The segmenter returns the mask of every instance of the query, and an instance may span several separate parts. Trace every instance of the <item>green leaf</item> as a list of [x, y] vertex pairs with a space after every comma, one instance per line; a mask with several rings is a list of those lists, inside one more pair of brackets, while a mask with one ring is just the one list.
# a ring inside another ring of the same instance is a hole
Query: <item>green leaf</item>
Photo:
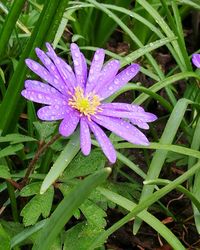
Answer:
[[39, 139], [41, 140], [45, 140], [46, 139], [53, 134], [56, 128], [57, 124], [54, 122], [40, 122], [38, 121], [33, 123], [39, 135]]
[[105, 164], [105, 157], [102, 152], [98, 149], [93, 149], [89, 156], [85, 156], [81, 153], [78, 154], [72, 161], [64, 172], [61, 178], [61, 180], [65, 180], [75, 178], [73, 177], [85, 176], [90, 174], [98, 170], [103, 168]]
[[87, 250], [90, 245], [95, 237], [99, 236], [97, 235], [102, 231], [95, 231], [93, 227], [85, 222], [83, 222], [76, 225], [67, 231], [65, 235], [64, 247], [63, 250], [69, 250], [69, 246], [70, 246], [70, 250]]
[[20, 192], [20, 196], [24, 197], [31, 196], [37, 194], [39, 194], [40, 186], [41, 186], [41, 182], [34, 182], [30, 184], [25, 186]]
[[11, 144], [26, 142], [32, 141], [36, 141], [36, 139], [31, 137], [20, 134], [9, 134], [5, 136], [1, 136], [0, 138], [0, 142], [11, 142]]
[[10, 238], [8, 234], [4, 229], [0, 223], [0, 249], [5, 250], [10, 250]]
[[22, 149], [23, 149], [24, 145], [23, 147], [23, 144], [15, 144], [17, 145], [12, 145], [8, 146], [0, 151], [0, 158], [11, 155], [13, 155], [18, 151]]
[[88, 224], [92, 225], [94, 228], [94, 230], [99, 230], [105, 228], [106, 224], [106, 220], [105, 219], [106, 215], [105, 211], [93, 202], [89, 200], [86, 200], [80, 207], [80, 209], [84, 215], [87, 220]]
[[9, 166], [1, 165], [0, 166], [0, 178], [6, 179], [10, 179], [11, 178], [10, 171], [8, 167]]
[[98, 171], [81, 181], [80, 185], [74, 187], [72, 191], [62, 200], [53, 213], [50, 218], [45, 225], [42, 230], [41, 233], [33, 247], [33, 250], [44, 250], [42, 249], [48, 250], [54, 240], [68, 221], [71, 217], [73, 214], [89, 195], [92, 191], [95, 188], [107, 178], [111, 171], [110, 167], [105, 169]]
[[25, 226], [27, 226], [34, 225], [37, 221], [40, 215], [41, 215], [45, 218], [48, 217], [52, 206], [53, 197], [54, 195], [54, 191], [53, 187], [50, 187], [45, 194], [38, 194], [31, 199], [22, 210], [21, 212], [21, 216], [23, 216], [23, 222]]

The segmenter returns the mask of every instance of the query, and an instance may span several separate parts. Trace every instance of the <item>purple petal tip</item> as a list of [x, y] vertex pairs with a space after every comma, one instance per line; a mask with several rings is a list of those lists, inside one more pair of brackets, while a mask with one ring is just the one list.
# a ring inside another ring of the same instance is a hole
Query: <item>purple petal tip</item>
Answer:
[[198, 68], [200, 68], [200, 54], [193, 54], [192, 57], [192, 61], [194, 65]]

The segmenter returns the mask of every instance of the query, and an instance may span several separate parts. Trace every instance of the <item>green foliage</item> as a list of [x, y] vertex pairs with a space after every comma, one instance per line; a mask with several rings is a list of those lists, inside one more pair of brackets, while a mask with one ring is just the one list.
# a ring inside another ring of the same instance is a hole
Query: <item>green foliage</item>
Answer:
[[63, 181], [77, 177], [84, 176], [88, 175], [104, 167], [106, 159], [102, 152], [98, 149], [94, 149], [89, 156], [85, 157], [82, 153], [79, 153], [71, 162], [67, 168], [63, 173], [61, 177], [62, 182]]
[[0, 223], [0, 249], [10, 250], [10, 238], [6, 231], [4, 229]]
[[0, 178], [7, 179], [11, 178], [10, 170], [9, 170], [8, 166], [2, 165], [0, 165]]
[[48, 122], [40, 122], [38, 121], [33, 123], [39, 136], [39, 139], [43, 141], [44, 140], [45, 140], [51, 136], [54, 132], [56, 128], [56, 123]]
[[[23, 222], [25, 226], [27, 226], [34, 225], [37, 221], [41, 214], [44, 218], [45, 218], [49, 216], [51, 209], [53, 200], [54, 192], [53, 187], [51, 187], [43, 194], [36, 194], [25, 206], [22, 210], [21, 213], [22, 218], [23, 216]], [[22, 196], [29, 196], [35, 194], [39, 190], [41, 182], [36, 184], [35, 183], [28, 186], [26, 186], [22, 192]]]
[[[4, 220], [0, 220], [0, 249], [32, 249], [52, 249], [88, 250], [95, 246], [99, 250], [104, 248], [103, 244], [112, 233], [136, 216], [134, 223], [134, 234], [138, 231], [143, 220], [158, 234], [162, 236], [175, 250], [186, 249], [173, 233], [173, 229], [169, 229], [154, 216], [154, 209], [147, 211], [155, 202], [159, 213], [171, 213], [173, 202], [167, 209], [160, 199], [175, 189], [184, 194], [191, 201], [193, 213], [196, 234], [200, 232], [199, 191], [200, 176], [199, 172], [200, 124], [199, 113], [200, 93], [199, 89], [200, 73], [199, 69], [194, 71], [189, 53], [193, 54], [198, 47], [199, 27], [198, 13], [200, 6], [200, 0], [183, 0], [179, 1], [151, 0], [124, 1], [118, 0], [90, 0], [82, 1], [54, 0], [50, 1], [38, 0], [1, 0], [0, 6], [0, 198], [3, 202], [0, 208], [0, 214]], [[121, 61], [121, 68], [136, 61], [141, 65], [141, 71], [137, 78], [107, 99], [107, 101], [121, 101], [143, 106], [147, 111], [156, 113], [159, 119], [151, 125], [146, 135], [152, 143], [148, 146], [139, 146], [124, 142], [117, 136], [109, 134], [117, 153], [118, 162], [112, 166], [114, 172], [107, 178], [109, 171], [103, 169], [109, 164], [92, 136], [92, 152], [86, 157], [80, 152], [79, 129], [69, 138], [60, 138], [40, 153], [41, 148], [58, 133], [58, 122], [46, 122], [37, 120], [37, 111], [40, 106], [23, 100], [21, 94], [25, 78], [39, 79], [28, 70], [24, 62], [26, 58], [36, 59], [35, 47], [44, 48], [44, 42], [50, 42], [62, 58], [70, 64], [72, 59], [68, 60], [69, 44], [75, 41], [86, 56], [89, 64], [93, 52], [99, 47], [105, 48], [107, 61], [113, 58]], [[109, 208], [122, 215], [122, 219], [107, 228], [107, 217]], [[173, 173], [167, 176], [165, 168], [170, 168], [175, 165], [182, 167], [184, 174], [173, 180]], [[174, 223], [186, 223], [175, 211], [173, 215]], [[26, 184], [26, 172], [31, 171]], [[191, 25], [187, 20], [193, 20]], [[10, 221], [6, 221], [8, 216]]]

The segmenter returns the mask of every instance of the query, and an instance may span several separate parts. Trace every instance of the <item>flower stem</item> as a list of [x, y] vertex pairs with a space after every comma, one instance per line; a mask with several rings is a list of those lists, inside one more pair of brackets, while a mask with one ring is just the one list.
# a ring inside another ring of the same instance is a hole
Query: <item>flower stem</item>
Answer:
[[39, 160], [41, 154], [52, 144], [61, 136], [58, 134], [53, 137], [52, 138], [48, 143], [44, 144], [41, 145], [35, 155], [31, 162], [29, 164], [25, 175], [23, 179], [20, 184], [23, 188], [29, 181], [29, 177], [32, 173], [34, 170], [36, 162]]

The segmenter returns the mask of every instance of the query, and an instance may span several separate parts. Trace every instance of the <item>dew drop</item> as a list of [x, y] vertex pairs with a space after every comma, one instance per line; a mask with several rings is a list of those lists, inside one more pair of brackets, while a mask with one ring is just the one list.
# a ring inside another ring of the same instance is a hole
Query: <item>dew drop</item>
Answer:
[[34, 63], [33, 62], [32, 66], [34, 70], [38, 70], [38, 65]]
[[79, 62], [76, 60], [74, 60], [74, 65], [77, 66], [79, 65]]
[[42, 95], [40, 94], [38, 94], [38, 99], [42, 100], [40, 99], [42, 99]]
[[98, 60], [99, 58], [100, 57], [96, 54], [94, 57], [95, 60]]

